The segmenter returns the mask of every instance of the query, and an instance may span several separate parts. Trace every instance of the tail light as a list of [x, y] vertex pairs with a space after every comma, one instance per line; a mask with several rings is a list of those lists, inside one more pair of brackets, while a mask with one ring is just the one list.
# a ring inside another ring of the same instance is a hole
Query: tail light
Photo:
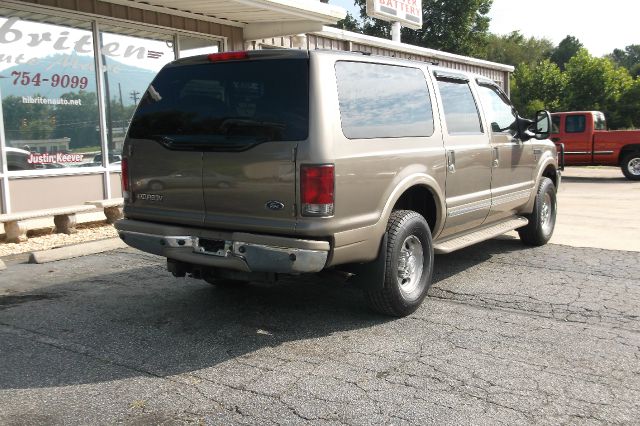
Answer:
[[306, 216], [325, 217], [334, 215], [335, 170], [334, 165], [303, 165], [301, 168], [301, 199], [302, 215]]
[[249, 58], [248, 52], [244, 51], [234, 51], [232, 52], [228, 52], [209, 54], [207, 58], [211, 62], [217, 62], [233, 60], [241, 60]]
[[121, 161], [121, 177], [122, 189], [123, 197], [126, 199], [130, 198], [129, 197], [129, 176], [128, 159], [124, 157]]

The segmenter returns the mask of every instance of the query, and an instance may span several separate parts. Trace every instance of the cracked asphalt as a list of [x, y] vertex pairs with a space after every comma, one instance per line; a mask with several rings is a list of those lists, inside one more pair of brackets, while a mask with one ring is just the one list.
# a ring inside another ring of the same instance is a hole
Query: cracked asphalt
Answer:
[[43, 265], [14, 264], [0, 274], [0, 424], [258, 424], [524, 424], [638, 424], [640, 417], [640, 267], [638, 253], [552, 245], [532, 249], [523, 247], [518, 240], [503, 237], [448, 255], [436, 256], [434, 284], [423, 306], [409, 318], [391, 319], [369, 313], [359, 292], [341, 280], [325, 277], [292, 278], [272, 284], [256, 283], [241, 288], [223, 289], [197, 280], [172, 278], [165, 270], [163, 259], [128, 249]]

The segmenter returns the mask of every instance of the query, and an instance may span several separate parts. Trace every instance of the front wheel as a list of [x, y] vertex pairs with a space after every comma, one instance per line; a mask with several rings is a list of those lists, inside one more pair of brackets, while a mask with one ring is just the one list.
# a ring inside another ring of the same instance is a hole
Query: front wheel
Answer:
[[518, 233], [523, 243], [533, 246], [540, 246], [546, 244], [550, 239], [554, 230], [556, 221], [557, 205], [556, 191], [555, 186], [549, 178], [543, 177], [538, 188], [534, 205], [533, 212], [527, 216], [529, 223], [524, 227], [518, 229]]
[[633, 152], [625, 155], [621, 162], [621, 169], [626, 178], [630, 180], [640, 180], [640, 152]]
[[426, 296], [432, 280], [434, 254], [430, 229], [424, 217], [416, 212], [407, 210], [399, 210], [392, 213], [387, 226], [386, 264], [383, 289], [367, 290], [367, 297], [369, 304], [373, 310], [391, 316], [401, 317], [413, 313], [420, 305]]

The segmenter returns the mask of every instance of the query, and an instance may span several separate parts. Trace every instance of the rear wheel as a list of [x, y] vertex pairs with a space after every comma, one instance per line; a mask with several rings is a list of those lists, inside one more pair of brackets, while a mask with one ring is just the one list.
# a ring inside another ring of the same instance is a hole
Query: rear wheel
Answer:
[[529, 223], [524, 227], [518, 229], [518, 233], [523, 243], [533, 246], [540, 246], [546, 244], [550, 239], [553, 233], [555, 227], [557, 207], [557, 203], [555, 186], [549, 178], [543, 177], [540, 183], [537, 193], [534, 205], [533, 212], [527, 216]]
[[640, 180], [640, 151], [628, 153], [624, 156], [621, 162], [621, 169], [626, 178], [630, 180]]
[[387, 226], [388, 240], [386, 250], [386, 265], [383, 289], [368, 290], [366, 295], [371, 308], [376, 311], [387, 315], [399, 317], [411, 314], [419, 307], [426, 295], [431, 284], [433, 269], [433, 247], [430, 229], [424, 217], [416, 212], [407, 210], [393, 211]]

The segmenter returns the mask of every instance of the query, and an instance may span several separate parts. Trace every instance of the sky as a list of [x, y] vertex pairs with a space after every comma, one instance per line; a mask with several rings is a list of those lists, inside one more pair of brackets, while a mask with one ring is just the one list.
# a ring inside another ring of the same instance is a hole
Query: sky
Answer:
[[[513, 0], [493, 0], [493, 4], [489, 15], [491, 19], [490, 31], [497, 34], [506, 34], [516, 30], [527, 36], [544, 37], [549, 39], [556, 45], [568, 35], [575, 36], [595, 56], [601, 56], [611, 52], [616, 48], [622, 49], [627, 45], [640, 44], [640, 25], [637, 20], [640, 15], [640, 1], [636, 0], [560, 0], [537, 0], [533, 1]], [[357, 17], [359, 13], [357, 8], [353, 6], [353, 0], [329, 0], [331, 4], [343, 7]]]

